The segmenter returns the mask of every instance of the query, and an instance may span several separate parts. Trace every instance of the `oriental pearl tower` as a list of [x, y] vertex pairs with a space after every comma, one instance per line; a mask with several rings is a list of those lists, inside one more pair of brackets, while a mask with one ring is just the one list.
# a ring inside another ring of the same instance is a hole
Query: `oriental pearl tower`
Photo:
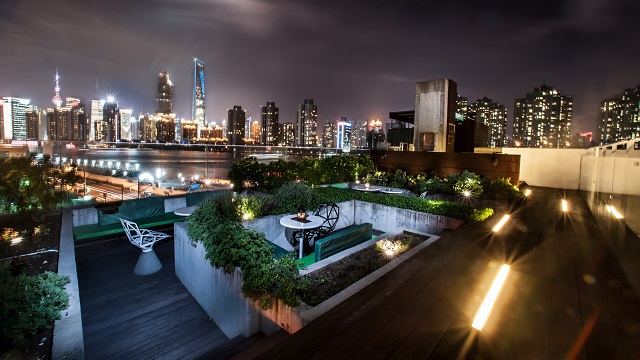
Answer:
[[58, 68], [56, 68], [55, 85], [55, 94], [53, 98], [52, 99], [53, 104], [54, 104], [56, 109], [60, 109], [61, 106], [63, 101], [60, 95], [59, 76], [58, 72]]

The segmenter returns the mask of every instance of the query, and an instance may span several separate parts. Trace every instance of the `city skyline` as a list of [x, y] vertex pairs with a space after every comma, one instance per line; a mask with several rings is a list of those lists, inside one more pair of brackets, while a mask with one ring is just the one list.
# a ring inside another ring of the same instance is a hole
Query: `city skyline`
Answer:
[[[627, 45], [640, 39], [640, 31], [634, 27], [633, 15], [640, 6], [632, 1], [590, 2], [536, 2], [525, 9], [509, 3], [424, 4], [417, 2], [384, 3], [328, 2], [305, 4], [289, 1], [277, 1], [265, 4], [253, 0], [223, 1], [166, 1], [114, 2], [108, 7], [71, 0], [65, 7], [41, 0], [3, 2], [0, 8], [0, 46], [5, 51], [0, 63], [0, 96], [25, 97], [41, 108], [50, 106], [55, 70], [59, 69], [63, 97], [79, 97], [86, 103], [112, 92], [124, 108], [133, 108], [135, 112], [153, 113], [158, 72], [167, 69], [175, 85], [175, 112], [186, 119], [192, 111], [193, 58], [201, 59], [207, 66], [207, 120], [220, 122], [235, 103], [243, 106], [249, 116], [259, 118], [261, 105], [270, 100], [279, 104], [281, 122], [295, 121], [297, 106], [306, 98], [313, 98], [317, 105], [319, 126], [342, 117], [388, 121], [388, 112], [412, 109], [415, 82], [448, 77], [458, 83], [458, 94], [474, 99], [486, 96], [507, 107], [511, 128], [514, 101], [544, 82], [575, 98], [572, 132], [596, 130], [599, 101], [640, 83], [634, 60], [640, 51]], [[120, 19], [118, 27], [111, 26], [113, 17]]]

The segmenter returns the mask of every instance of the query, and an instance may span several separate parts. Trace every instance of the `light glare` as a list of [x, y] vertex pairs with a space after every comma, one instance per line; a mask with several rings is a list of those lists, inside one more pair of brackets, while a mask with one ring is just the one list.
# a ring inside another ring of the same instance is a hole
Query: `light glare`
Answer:
[[496, 232], [500, 230], [503, 227], [510, 217], [511, 216], [507, 214], [505, 215], [504, 215], [500, 221], [494, 226], [493, 231]]
[[564, 199], [562, 199], [562, 210], [565, 212], [569, 211], [568, 210], [568, 204], [566, 200]]
[[616, 219], [622, 219], [623, 217], [615, 208], [615, 207], [610, 205], [606, 205], [607, 211], [613, 215]]
[[527, 197], [531, 194], [532, 191], [530, 189], [526, 189], [524, 194], [526, 198]]
[[493, 282], [488, 292], [475, 317], [473, 322], [472, 327], [479, 331], [482, 329], [488, 318], [505, 281], [510, 269], [510, 265], [503, 264], [501, 268]]

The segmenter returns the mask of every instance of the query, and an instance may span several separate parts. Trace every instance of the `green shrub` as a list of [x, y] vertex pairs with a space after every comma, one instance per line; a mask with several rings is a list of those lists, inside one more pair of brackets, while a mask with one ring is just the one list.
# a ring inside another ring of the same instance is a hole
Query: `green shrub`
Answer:
[[257, 218], [272, 214], [274, 213], [277, 206], [276, 200], [273, 195], [258, 193], [240, 197], [240, 201], [239, 210], [243, 216], [248, 213], [249, 219]]
[[308, 186], [302, 183], [295, 182], [291, 182], [278, 189], [274, 196], [274, 199], [277, 205], [274, 213], [279, 214], [296, 213], [301, 206], [308, 210], [315, 209], [320, 202], [317, 198], [316, 193]]
[[330, 187], [320, 187], [314, 189], [318, 196], [319, 202], [341, 202], [355, 199], [389, 206], [455, 218], [464, 220], [479, 221], [486, 219], [485, 214], [494, 210], [488, 209], [476, 210], [471, 205], [437, 200], [427, 200], [416, 197], [412, 197], [397, 195], [387, 195], [383, 196], [375, 194], [367, 193], [344, 189], [338, 189]]
[[265, 181], [266, 165], [258, 162], [256, 158], [252, 157], [248, 157], [237, 161], [233, 163], [227, 176], [232, 183], [236, 191], [241, 191], [248, 187], [259, 187], [264, 185]]
[[478, 196], [482, 194], [483, 190], [481, 182], [480, 176], [472, 172], [466, 170], [461, 174], [452, 174], [448, 177], [447, 182], [452, 187], [456, 194], [462, 195], [467, 192], [474, 196]]
[[483, 198], [493, 200], [507, 201], [511, 202], [524, 197], [524, 194], [520, 191], [518, 187], [510, 183], [510, 178], [504, 178], [492, 180], [485, 178], [483, 180], [483, 185], [484, 191], [482, 195]]
[[255, 267], [251, 267], [243, 272], [243, 283], [242, 288], [243, 294], [250, 299], [258, 302], [261, 308], [265, 310], [271, 307], [274, 299], [279, 299], [285, 304], [292, 307], [297, 306], [299, 301], [298, 295], [299, 283], [300, 278], [295, 258], [291, 255], [285, 255], [274, 261], [259, 263]]
[[69, 278], [52, 272], [47, 272], [32, 276], [21, 274], [15, 277], [11, 274], [8, 264], [0, 262], [0, 313], [0, 329], [2, 341], [19, 339], [23, 336], [28, 334], [33, 335], [42, 330], [51, 328], [54, 321], [61, 318], [61, 312], [69, 306], [69, 299], [64, 287], [69, 282]]

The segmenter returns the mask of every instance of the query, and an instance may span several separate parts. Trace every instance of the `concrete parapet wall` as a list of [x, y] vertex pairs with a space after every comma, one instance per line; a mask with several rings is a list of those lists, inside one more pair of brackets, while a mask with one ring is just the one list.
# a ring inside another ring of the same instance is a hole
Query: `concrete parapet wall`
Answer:
[[455, 219], [442, 216], [424, 213], [411, 210], [403, 209], [377, 204], [354, 200], [355, 206], [355, 214], [354, 219], [356, 224], [360, 224], [368, 222], [373, 224], [375, 229], [390, 233], [394, 232], [399, 228], [410, 229], [425, 233], [436, 234], [446, 229], [455, 229], [462, 225], [464, 221], [459, 219]]
[[173, 212], [174, 210], [185, 207], [187, 206], [186, 197], [166, 197], [164, 200], [164, 205], [165, 213]]
[[73, 209], [73, 219], [72, 223], [74, 227], [77, 226], [97, 224], [98, 222], [98, 213], [96, 207], [86, 207], [88, 208]]

